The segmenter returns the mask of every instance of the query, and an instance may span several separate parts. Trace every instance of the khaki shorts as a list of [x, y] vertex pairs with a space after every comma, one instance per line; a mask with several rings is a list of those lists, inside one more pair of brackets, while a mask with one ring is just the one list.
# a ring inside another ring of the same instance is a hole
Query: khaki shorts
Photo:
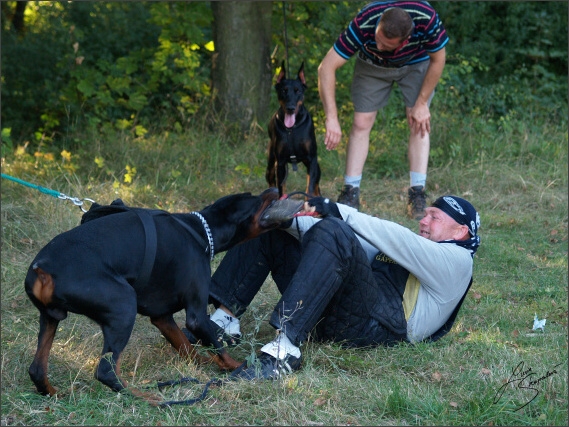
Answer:
[[[390, 94], [394, 84], [396, 82], [402, 93], [405, 104], [409, 108], [413, 107], [419, 94], [430, 61], [428, 60], [416, 64], [408, 65], [398, 68], [391, 68], [381, 67], [357, 57], [353, 75], [353, 79], [351, 88], [352, 100], [355, 112], [371, 112], [376, 111], [387, 105]], [[434, 95], [434, 90], [428, 101], [429, 106]]]

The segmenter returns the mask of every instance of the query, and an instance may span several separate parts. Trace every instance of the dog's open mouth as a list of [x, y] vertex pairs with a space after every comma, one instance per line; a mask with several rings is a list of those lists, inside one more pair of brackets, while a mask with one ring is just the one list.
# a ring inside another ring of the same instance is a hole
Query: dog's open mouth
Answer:
[[296, 200], [288, 198], [287, 199], [275, 200], [261, 215], [260, 222], [263, 227], [269, 227], [273, 225], [277, 225], [293, 218], [302, 208], [304, 204], [304, 200]]

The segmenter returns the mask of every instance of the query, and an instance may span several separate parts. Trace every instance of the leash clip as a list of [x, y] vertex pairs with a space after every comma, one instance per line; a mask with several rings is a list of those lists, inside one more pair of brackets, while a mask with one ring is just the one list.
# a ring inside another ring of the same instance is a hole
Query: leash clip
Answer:
[[77, 197], [71, 197], [66, 195], [62, 193], [59, 193], [58, 198], [63, 200], [67, 200], [71, 201], [74, 205], [78, 206], [84, 213], [88, 211], [83, 207], [84, 201], [87, 201], [91, 203], [95, 203], [95, 201], [91, 199], [88, 198], [80, 199]]

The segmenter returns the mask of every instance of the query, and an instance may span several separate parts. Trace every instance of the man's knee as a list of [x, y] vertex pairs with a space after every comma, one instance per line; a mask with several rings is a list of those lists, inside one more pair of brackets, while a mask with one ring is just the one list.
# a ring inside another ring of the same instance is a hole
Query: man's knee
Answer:
[[329, 249], [352, 245], [357, 239], [351, 228], [343, 221], [339, 219], [331, 217], [329, 217], [320, 221], [310, 228], [304, 237], [302, 241], [304, 249], [310, 243], [316, 242]]
[[377, 112], [373, 112], [369, 113], [354, 113], [354, 119], [352, 127], [352, 133], [369, 133], [371, 130], [374, 124]]

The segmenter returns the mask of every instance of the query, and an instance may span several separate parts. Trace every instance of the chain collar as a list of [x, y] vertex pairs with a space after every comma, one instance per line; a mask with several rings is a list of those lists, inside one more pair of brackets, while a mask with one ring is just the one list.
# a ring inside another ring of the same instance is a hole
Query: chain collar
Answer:
[[212, 261], [214, 257], [215, 254], [214, 249], [214, 244], [212, 234], [208, 224], [205, 218], [198, 212], [194, 211], [189, 213], [197, 216], [200, 220], [203, 226], [207, 236], [208, 242], [208, 247], [206, 247], [206, 251], [207, 251], [209, 247], [210, 256], [210, 260]]

